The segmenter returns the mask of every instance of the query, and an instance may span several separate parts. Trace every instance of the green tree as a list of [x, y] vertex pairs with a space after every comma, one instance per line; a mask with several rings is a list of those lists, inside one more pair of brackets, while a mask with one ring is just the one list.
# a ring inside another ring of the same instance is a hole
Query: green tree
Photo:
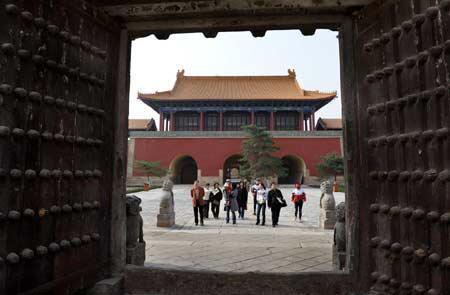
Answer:
[[150, 177], [153, 176], [161, 178], [168, 174], [169, 170], [169, 169], [162, 167], [161, 168], [160, 162], [152, 162], [140, 160], [136, 160], [134, 164], [138, 171], [147, 176], [149, 185], [150, 183]]
[[344, 165], [343, 158], [339, 155], [335, 153], [331, 153], [321, 157], [321, 161], [316, 165], [316, 167], [319, 173], [322, 177], [327, 177], [334, 176], [335, 181], [338, 175], [343, 175], [344, 173]]
[[248, 180], [259, 178], [265, 178], [277, 176], [280, 177], [286, 176], [287, 172], [283, 165], [281, 160], [272, 154], [280, 149], [275, 145], [270, 133], [263, 128], [260, 128], [254, 125], [241, 127], [247, 136], [242, 145], [242, 152], [241, 150], [242, 157], [240, 161], [240, 176]]

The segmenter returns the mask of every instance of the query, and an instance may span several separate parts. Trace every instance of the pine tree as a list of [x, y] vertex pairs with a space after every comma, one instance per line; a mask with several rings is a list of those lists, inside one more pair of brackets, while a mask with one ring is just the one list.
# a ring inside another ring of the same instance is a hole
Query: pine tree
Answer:
[[169, 170], [167, 168], [161, 167], [160, 162], [150, 162], [141, 160], [137, 160], [134, 164], [137, 169], [142, 173], [146, 175], [148, 179], [148, 183], [150, 184], [150, 176], [154, 176], [160, 178], [168, 174]]
[[243, 131], [246, 133], [248, 138], [243, 142], [241, 151], [242, 157], [240, 161], [240, 176], [248, 180], [251, 180], [256, 178], [281, 177], [285, 176], [287, 171], [283, 166], [281, 159], [280, 159], [272, 155], [280, 149], [275, 145], [270, 133], [263, 128], [260, 128], [254, 125], [250, 125], [242, 127]]
[[324, 177], [334, 176], [334, 180], [336, 180], [338, 174], [339, 175], [343, 175], [344, 173], [344, 165], [343, 158], [339, 155], [335, 153], [331, 153], [321, 157], [321, 161], [316, 165], [316, 167], [321, 177], [326, 178]]

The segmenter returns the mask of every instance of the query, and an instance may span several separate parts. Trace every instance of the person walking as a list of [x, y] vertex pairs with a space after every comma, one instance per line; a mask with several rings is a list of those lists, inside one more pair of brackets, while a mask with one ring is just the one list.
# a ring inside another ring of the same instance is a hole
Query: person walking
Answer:
[[[261, 181], [256, 192], [257, 213], [257, 220], [256, 225], [259, 225], [261, 220], [261, 226], [265, 226], [265, 215], [266, 207], [267, 195], [267, 191], [263, 183]], [[262, 221], [261, 218], [261, 213], [262, 215]]]
[[251, 190], [253, 197], [253, 208], [254, 210], [253, 215], [256, 215], [257, 202], [256, 199], [257, 194], [256, 194], [258, 189], [261, 182], [260, 179], [256, 179], [255, 182], [251, 188]]
[[298, 221], [301, 222], [302, 215], [302, 211], [303, 203], [306, 202], [306, 195], [305, 191], [301, 188], [301, 184], [296, 182], [295, 187], [295, 188], [292, 193], [291, 199], [295, 206], [295, 219], [296, 221], [298, 217]]
[[220, 204], [223, 195], [221, 190], [219, 186], [219, 183], [216, 183], [215, 182], [214, 187], [210, 194], [211, 210], [214, 218], [217, 219], [219, 218]]
[[203, 209], [204, 201], [203, 196], [204, 198], [205, 193], [204, 189], [199, 185], [199, 181], [197, 180], [193, 183], [193, 187], [191, 190], [191, 195], [192, 203], [194, 211], [195, 225], [198, 226], [198, 224], [199, 220], [198, 215], [200, 215], [200, 225], [202, 226], [204, 225], [203, 218]]
[[239, 209], [238, 207], [239, 218], [244, 219], [244, 214], [247, 209], [248, 192], [244, 182], [240, 182], [239, 184], [238, 191], [238, 196], [237, 200]]
[[204, 189], [205, 191], [204, 199], [205, 203], [203, 208], [204, 210], [204, 218], [209, 218], [210, 199], [211, 190], [210, 189], [210, 184], [208, 183], [207, 182]]
[[238, 211], [238, 207], [237, 198], [239, 192], [235, 184], [232, 188], [231, 183], [227, 182], [223, 193], [224, 195], [225, 203], [226, 219], [226, 223], [228, 224], [230, 220], [230, 211], [232, 214], [232, 220], [233, 224], [236, 224], [236, 211]]
[[279, 216], [281, 208], [287, 206], [285, 199], [284, 199], [281, 191], [277, 188], [277, 184], [274, 182], [272, 182], [270, 191], [268, 193], [268, 198], [267, 202], [268, 206], [271, 210], [272, 214], [272, 226], [274, 227], [278, 226]]

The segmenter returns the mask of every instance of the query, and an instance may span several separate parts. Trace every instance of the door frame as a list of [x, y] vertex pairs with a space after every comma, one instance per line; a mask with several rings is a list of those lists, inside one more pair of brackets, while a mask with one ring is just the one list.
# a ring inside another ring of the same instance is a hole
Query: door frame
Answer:
[[166, 39], [172, 34], [201, 32], [207, 37], [215, 37], [218, 32], [237, 31], [251, 31], [254, 36], [263, 36], [266, 30], [276, 30], [300, 29], [304, 35], [312, 35], [316, 29], [330, 29], [339, 31], [339, 41], [341, 84], [343, 127], [343, 148], [347, 192], [346, 199], [347, 255], [347, 271], [343, 274], [329, 276], [331, 273], [295, 274], [301, 276], [311, 276], [319, 281], [342, 280], [344, 275], [346, 281], [351, 281], [354, 291], [367, 291], [369, 287], [364, 276], [360, 271], [361, 261], [359, 256], [360, 248], [365, 243], [359, 240], [360, 220], [360, 200], [357, 196], [357, 190], [360, 180], [357, 172], [360, 166], [359, 152], [360, 148], [359, 128], [357, 117], [357, 97], [355, 57], [355, 20], [353, 16], [341, 14], [312, 16], [279, 14], [270, 16], [223, 17], [219, 18], [203, 17], [188, 19], [172, 18], [161, 20], [125, 23], [120, 36], [120, 52], [116, 101], [115, 156], [114, 187], [112, 205], [112, 216], [111, 251], [113, 258], [113, 271], [117, 273], [123, 271], [125, 264], [125, 223], [126, 219], [124, 205], [126, 172], [129, 87], [131, 43], [134, 39], [154, 34], [159, 39]]

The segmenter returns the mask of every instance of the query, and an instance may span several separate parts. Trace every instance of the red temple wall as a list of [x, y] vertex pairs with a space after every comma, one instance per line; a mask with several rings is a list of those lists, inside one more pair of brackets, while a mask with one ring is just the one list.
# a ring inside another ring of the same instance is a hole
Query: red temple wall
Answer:
[[[163, 167], [169, 167], [174, 160], [181, 156], [191, 156], [196, 162], [202, 176], [219, 176], [219, 169], [223, 169], [224, 162], [228, 157], [240, 153], [241, 148], [241, 144], [244, 138], [216, 138], [135, 138], [135, 147], [134, 160], [159, 161]], [[300, 138], [274, 138], [275, 143], [280, 149], [275, 155], [280, 157], [288, 155], [295, 155], [303, 159], [311, 176], [317, 176], [316, 165], [322, 156], [332, 152], [341, 154], [341, 141], [340, 137], [329, 137], [325, 138], [315, 137], [308, 137]], [[135, 170], [132, 175], [138, 176]]]

